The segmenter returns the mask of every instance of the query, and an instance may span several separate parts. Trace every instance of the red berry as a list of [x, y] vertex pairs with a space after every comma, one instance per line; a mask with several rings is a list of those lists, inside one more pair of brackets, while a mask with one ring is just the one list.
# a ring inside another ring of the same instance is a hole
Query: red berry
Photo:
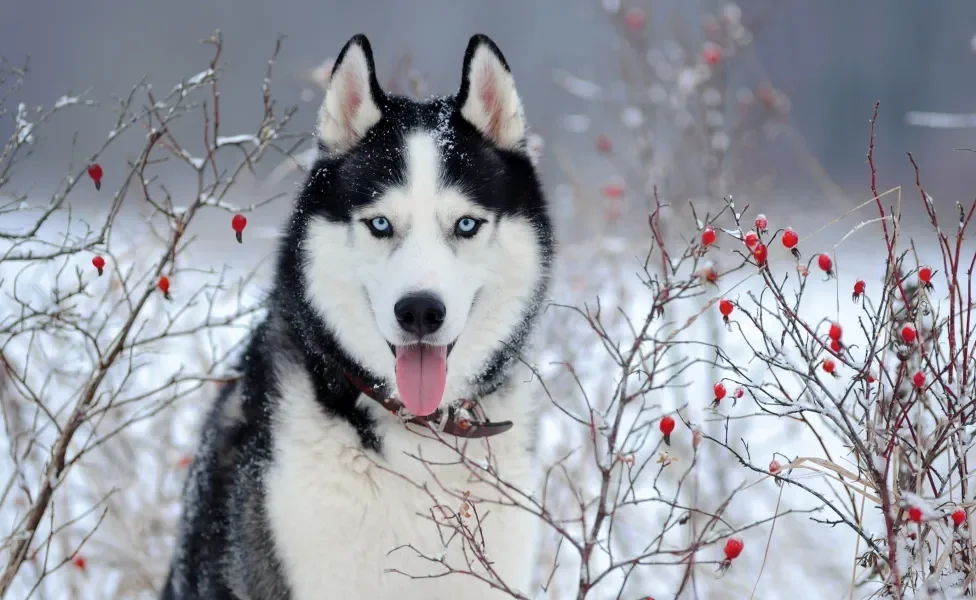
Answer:
[[744, 389], [742, 388], [737, 388], [735, 392], [735, 398], [740, 399], [744, 396]]
[[660, 425], [660, 429], [663, 434], [668, 435], [673, 432], [676, 424], [674, 419], [670, 416], [666, 416], [661, 419]]
[[842, 349], [842, 345], [840, 341], [836, 339], [832, 339], [830, 342], [830, 349], [838, 354]]
[[818, 265], [821, 269], [829, 274], [832, 269], [832, 260], [830, 256], [822, 252], [818, 257]]
[[919, 279], [922, 283], [924, 288], [928, 289], [932, 289], [933, 285], [932, 286], [931, 280], [933, 275], [933, 271], [930, 267], [922, 267], [919, 271]]
[[768, 228], [768, 221], [764, 214], [758, 214], [755, 222], [755, 226], [759, 233], [763, 234], [767, 232]]
[[106, 263], [103, 257], [99, 255], [92, 258], [92, 264], [97, 270], [99, 276], [103, 275], [103, 271]]
[[610, 137], [604, 134], [599, 134], [596, 139], [595, 142], [598, 152], [603, 153], [608, 153], [612, 151], [612, 142]]
[[758, 265], [761, 267], [765, 265], [768, 257], [768, 250], [766, 246], [759, 242], [753, 250], [753, 256]]
[[920, 523], [922, 520], [922, 510], [919, 508], [914, 506], [909, 508], [908, 513], [909, 520], [916, 523]]
[[775, 459], [770, 462], [768, 469], [770, 473], [774, 474], [778, 473], [781, 469], [781, 464]]
[[625, 23], [628, 28], [634, 31], [639, 31], [643, 29], [646, 22], [646, 17], [644, 11], [639, 8], [631, 8], [626, 11], [624, 18]]
[[960, 508], [954, 511], [951, 516], [954, 526], [958, 527], [962, 525], [967, 519], [967, 515], [965, 510]]
[[702, 245], [707, 246], [714, 244], [717, 238], [714, 228], [710, 226], [706, 226], [703, 230], [701, 235]]
[[83, 556], [79, 555], [75, 555], [71, 561], [72, 565], [76, 568], [83, 571], [86, 569], [86, 560]]
[[913, 384], [916, 389], [924, 388], [925, 382], [925, 374], [921, 371], [917, 371], [914, 375], [912, 379]]
[[870, 373], [868, 373], [865, 378], [865, 379], [868, 384], [872, 384], [876, 382], [876, 378]]
[[719, 48], [714, 45], [707, 45], [703, 51], [703, 58], [706, 63], [710, 66], [715, 66], [719, 61], [721, 57], [721, 53]]
[[727, 560], [734, 560], [740, 555], [744, 548], [744, 543], [739, 537], [732, 537], [727, 540], [724, 549], [724, 553]]
[[242, 233], [246, 226], [247, 220], [245, 216], [241, 214], [236, 214], [232, 219], [232, 228], [235, 233], [237, 241], [242, 244]]
[[623, 197], [625, 190], [622, 184], [606, 184], [602, 189], [604, 196], [610, 199], [619, 199]]
[[902, 338], [905, 343], [910, 345], [914, 343], [917, 337], [917, 333], [914, 327], [910, 325], [905, 325], [901, 332]]
[[782, 242], [784, 246], [788, 249], [793, 249], [798, 243], [799, 238], [797, 234], [792, 228], [788, 227], [783, 231], [782, 237]]
[[167, 276], [164, 275], [159, 278], [158, 284], [158, 288], [164, 295], [167, 300], [169, 299], [170, 282]]
[[721, 314], [726, 318], [733, 312], [734, 306], [732, 302], [726, 299], [722, 299], [719, 304], [719, 309]]
[[854, 285], [852, 300], [856, 302], [859, 300], [860, 296], [864, 294], [866, 285], [863, 280], [857, 280]]
[[719, 382], [713, 385], [713, 389], [715, 400], [718, 401], [722, 399], [726, 396], [727, 392], [726, 388], [723, 383]]
[[744, 241], [746, 246], [751, 249], [755, 247], [759, 242], [759, 238], [758, 234], [754, 231], [748, 231], [744, 237]]
[[102, 177], [103, 177], [103, 170], [101, 166], [96, 163], [92, 163], [87, 169], [87, 173], [89, 177], [93, 180], [96, 190], [100, 190]]
[[842, 330], [841, 326], [837, 323], [832, 323], [829, 330], [829, 337], [833, 340], [840, 340], [842, 335]]
[[822, 362], [822, 367], [825, 372], [832, 375], [835, 373], [836, 365], [832, 359], [827, 359]]
[[659, 423], [659, 428], [664, 438], [666, 444], [670, 445], [670, 436], [675, 428], [675, 419], [669, 416], [664, 416]]

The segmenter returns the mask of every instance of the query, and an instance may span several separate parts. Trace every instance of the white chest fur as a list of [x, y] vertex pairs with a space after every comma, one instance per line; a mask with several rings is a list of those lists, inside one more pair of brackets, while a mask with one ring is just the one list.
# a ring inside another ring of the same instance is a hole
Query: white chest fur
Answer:
[[[513, 588], [527, 593], [534, 557], [536, 519], [526, 510], [511, 504], [524, 501], [513, 494], [506, 498], [498, 490], [506, 486], [488, 483], [497, 476], [524, 491], [530, 491], [533, 480], [532, 460], [523, 443], [529, 434], [530, 398], [521, 387], [496, 400], [501, 409], [495, 417], [514, 420], [515, 427], [502, 435], [483, 439], [428, 439], [414, 426], [406, 427], [379, 410], [382, 456], [364, 451], [353, 428], [344, 421], [327, 417], [315, 403], [306, 377], [297, 374], [281, 378], [283, 397], [274, 432], [274, 466], [265, 480], [270, 525], [296, 600], [328, 599], [413, 600], [441, 600], [454, 599], [489, 600], [511, 597], [466, 574], [442, 575], [450, 570], [469, 572], [491, 579], [481, 557], [489, 561], [491, 571]], [[471, 508], [464, 509], [464, 492], [470, 492]], [[478, 468], [491, 462], [492, 472]], [[464, 465], [459, 452], [471, 462]]]

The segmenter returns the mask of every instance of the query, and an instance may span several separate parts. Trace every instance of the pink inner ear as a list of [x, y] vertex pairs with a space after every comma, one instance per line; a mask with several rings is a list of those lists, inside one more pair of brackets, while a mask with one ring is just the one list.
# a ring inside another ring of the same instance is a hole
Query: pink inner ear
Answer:
[[342, 124], [345, 129], [350, 129], [357, 114], [363, 102], [363, 95], [360, 90], [362, 86], [362, 80], [354, 73], [346, 73], [343, 88], [343, 96], [340, 103], [342, 119]]
[[485, 111], [489, 117], [489, 121], [484, 132], [486, 136], [493, 139], [497, 139], [500, 135], [502, 122], [502, 108], [499, 96], [496, 75], [491, 66], [486, 64], [483, 68], [479, 79], [478, 86], [479, 95]]

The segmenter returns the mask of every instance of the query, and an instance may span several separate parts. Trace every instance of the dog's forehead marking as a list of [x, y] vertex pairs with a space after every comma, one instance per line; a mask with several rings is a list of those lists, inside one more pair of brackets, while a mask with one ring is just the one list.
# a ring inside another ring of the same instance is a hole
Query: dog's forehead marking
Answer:
[[453, 218], [473, 208], [473, 203], [455, 186], [449, 184], [444, 177], [445, 160], [444, 153], [450, 151], [441, 132], [421, 129], [410, 132], [404, 139], [404, 173], [400, 184], [388, 190], [387, 199], [391, 208], [412, 226], [420, 222], [434, 224], [446, 218]]
[[418, 201], [435, 198], [440, 191], [441, 185], [442, 160], [440, 151], [431, 132], [421, 130], [408, 134], [405, 141], [406, 151], [406, 186], [412, 201]]

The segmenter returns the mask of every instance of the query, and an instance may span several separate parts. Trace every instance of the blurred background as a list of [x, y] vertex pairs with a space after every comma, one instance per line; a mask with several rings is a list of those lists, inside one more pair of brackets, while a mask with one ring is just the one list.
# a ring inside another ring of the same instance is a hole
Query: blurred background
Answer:
[[[219, 28], [225, 35], [224, 116], [228, 131], [251, 126], [260, 111], [256, 89], [277, 34], [287, 35], [275, 83], [280, 103], [300, 106], [295, 127], [310, 131], [320, 95], [312, 92], [308, 72], [333, 55], [354, 32], [365, 32], [373, 43], [381, 74], [389, 74], [405, 52], [413, 56], [413, 66], [427, 76], [430, 93], [452, 93], [459, 83], [461, 55], [470, 33], [480, 30], [495, 38], [512, 63], [530, 122], [550, 148], [558, 148], [574, 160], [589, 153], [595, 134], [619, 130], [619, 111], [595, 112], [588, 102], [560, 89], [556, 75], [562, 71], [606, 85], [622, 78], [620, 52], [630, 43], [610, 19], [616, 6], [647, 5], [620, 0], [418, 0], [407, 3], [394, 0], [351, 2], [295, 0], [270, 2], [223, 0], [120, 1], [8, 0], [0, 23], [0, 54], [16, 64], [29, 55], [32, 72], [21, 98], [29, 104], [48, 104], [65, 93], [92, 88], [91, 97], [106, 104], [144, 77], [162, 87], [198, 72], [209, 58], [209, 49], [197, 43]], [[735, 64], [746, 86], [766, 83], [785, 93], [792, 105], [784, 121], [793, 132], [760, 149], [749, 172], [755, 178], [775, 172], [775, 189], [785, 192], [778, 202], [801, 205], [811, 201], [807, 193], [823, 193], [824, 180], [811, 176], [811, 160], [840, 188], [863, 195], [867, 188], [865, 158], [868, 121], [875, 101], [881, 101], [877, 160], [884, 187], [910, 183], [904, 152], [925, 158], [925, 172], [935, 197], [964, 194], [973, 155], [953, 149], [975, 146], [972, 129], [938, 129], [909, 126], [904, 115], [910, 111], [976, 112], [976, 55], [971, 46], [976, 27], [976, 4], [968, 0], [942, 0], [936, 4], [906, 0], [817, 0], [742, 0], [739, 5], [754, 40]], [[724, 3], [711, 0], [663, 0], [647, 11], [647, 31], [657, 40], [673, 37], [683, 44], [701, 42], [703, 17], [720, 14]], [[104, 122], [73, 123], [81, 146], [104, 133], [110, 114]], [[586, 113], [592, 121], [585, 132], [567, 132], [565, 116]], [[548, 152], [543, 163], [551, 182], [558, 178], [557, 160]], [[68, 146], [47, 145], [44, 150], [63, 160]], [[12, 120], [0, 120], [0, 136], [8, 136]], [[582, 165], [587, 169], [602, 169], [606, 165]]]
[[[762, 211], [775, 229], [792, 224], [804, 238], [836, 219], [840, 224], [816, 242], [836, 243], [877, 210], [843, 216], [871, 197], [866, 157], [872, 108], [880, 101], [875, 158], [880, 192], [905, 185], [904, 228], [910, 234], [927, 229], [906, 152], [913, 152], [938, 211], [955, 219], [955, 202], [971, 202], [974, 153], [961, 150], [976, 147], [976, 5], [972, 0], [815, 0], [443, 0], [277, 1], [6, 0], [0, 22], [0, 53], [12, 67], [29, 60], [29, 75], [0, 115], [0, 140], [17, 132], [16, 105], [49, 107], [64, 95], [94, 100], [100, 107], [56, 115], [30, 145], [31, 158], [22, 162], [3, 191], [37, 197], [41, 206], [64, 183], [69, 163], [77, 173], [117, 126], [112, 108], [143, 79], [162, 95], [207, 68], [214, 51], [200, 42], [221, 30], [221, 135], [254, 134], [263, 116], [261, 85], [277, 37], [286, 36], [272, 79], [278, 115], [291, 104], [299, 108], [288, 130], [312, 132], [329, 62], [351, 35], [362, 31], [371, 39], [381, 82], [389, 89], [422, 96], [453, 93], [460, 82], [462, 54], [472, 32], [485, 32], [498, 43], [513, 69], [552, 201], [561, 248], [553, 297], [573, 306], [600, 296], [603, 305], [646, 315], [648, 298], [634, 264], [649, 248], [647, 213], [663, 203], [665, 237], [691, 239], [698, 227], [685, 209], [693, 201], [698, 215], [722, 206], [723, 195], [753, 205], [745, 223]], [[180, 471], [195, 442], [191, 429], [212, 389], [196, 401], [175, 403], [174, 414], [154, 423], [148, 438], [132, 436], [110, 461], [134, 464], [133, 473], [79, 484], [82, 493], [95, 481], [126, 490], [91, 548], [115, 548], [104, 575], [119, 597], [149, 597], [165, 572], [178, 505]], [[860, 548], [843, 528], [816, 530], [801, 525], [778, 538], [779, 548], [812, 548], [802, 559], [806, 597], [797, 590], [797, 560], [772, 553], [765, 597], [847, 598], [851, 559]], [[195, 259], [181, 259], [175, 294], [191, 287], [190, 275], [210, 276], [224, 264], [247, 270], [271, 253], [277, 229], [289, 213], [284, 198], [248, 215], [244, 246], [234, 243], [227, 210], [203, 211], [193, 225]], [[544, 360], [573, 362], [590, 391], [613, 391], [616, 372], [586, 324], [547, 314], [543, 328]], [[130, 162], [146, 145], [146, 133], [135, 126], [101, 154], [105, 183], [100, 193], [88, 181], [71, 189], [70, 209], [87, 217], [103, 215]], [[226, 200], [239, 206], [260, 202], [277, 192], [292, 193], [301, 180], [298, 170], [273, 157], [258, 164], [256, 177], [239, 182]], [[691, 503], [712, 509], [745, 478], [728, 457], [703, 449]], [[733, 434], [747, 436], [761, 464], [776, 450], [801, 455], [799, 435], [793, 425], [759, 426], [733, 421]], [[705, 365], [687, 369], [689, 385], [660, 400], [665, 411], [689, 404], [690, 419], [702, 418], [716, 374]], [[152, 172], [181, 205], [180, 194], [197, 193], [196, 173], [177, 159], [155, 165]], [[764, 518], [781, 499], [768, 481], [765, 490], [729, 510], [739, 522]], [[202, 118], [184, 118], [170, 124], [191, 156], [203, 153]], [[148, 207], [133, 190], [122, 212], [128, 238], [140, 237]], [[554, 455], [586, 440], [578, 432], [555, 420], [546, 445]], [[696, 597], [749, 597], [727, 591], [754, 581], [743, 569]], [[159, 494], [138, 484], [144, 459], [166, 465]], [[846, 243], [848, 252], [880, 248], [877, 227], [864, 227]], [[711, 314], [686, 336], [710, 340], [725, 331]], [[848, 298], [855, 273], [841, 266], [836, 290], [824, 284], [827, 295]], [[581, 410], [578, 389], [566, 378], [550, 389]], [[651, 536], [657, 524], [644, 508], [628, 527]], [[778, 245], [770, 248], [770, 266], [794, 268], [793, 258]], [[154, 457], [144, 458], [166, 424], [175, 431]], [[869, 264], [855, 274], [875, 284], [885, 265]], [[709, 254], [721, 268], [741, 261], [726, 250]], [[781, 506], [799, 506], [810, 498], [787, 490]], [[832, 301], [811, 293], [817, 320]], [[614, 315], [608, 328], [627, 333], [627, 321]], [[657, 590], [654, 573], [633, 585]], [[687, 440], [669, 451], [690, 456]], [[725, 426], [718, 416], [709, 423], [713, 433]], [[766, 544], [764, 529], [747, 543]]]

